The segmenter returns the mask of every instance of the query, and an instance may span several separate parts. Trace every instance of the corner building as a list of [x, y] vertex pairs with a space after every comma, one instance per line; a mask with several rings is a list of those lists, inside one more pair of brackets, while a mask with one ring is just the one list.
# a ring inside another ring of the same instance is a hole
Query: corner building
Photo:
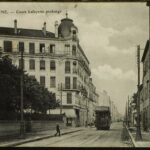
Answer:
[[[20, 67], [20, 51], [23, 50], [24, 52], [23, 56], [24, 60], [24, 69], [31, 77], [35, 78], [39, 81], [41, 85], [46, 87], [50, 91], [54, 92], [56, 95], [56, 99], [60, 100], [61, 107], [54, 110], [47, 111], [50, 113], [65, 113], [67, 118], [67, 125], [74, 126], [83, 126], [87, 122], [93, 120], [94, 109], [97, 104], [99, 95], [96, 92], [95, 86], [91, 83], [92, 81], [90, 77], [91, 75], [91, 71], [89, 67], [89, 61], [86, 56], [82, 48], [79, 43], [78, 32], [78, 28], [74, 25], [73, 20], [68, 18], [66, 14], [66, 18], [62, 19], [60, 24], [56, 21], [54, 26], [55, 30], [55, 34], [46, 30], [46, 22], [44, 22], [42, 30], [29, 29], [17, 28], [17, 20], [14, 20], [14, 27], [10, 28], [6, 27], [0, 27], [0, 48], [2, 52], [2, 55], [8, 55], [11, 59], [13, 64]], [[81, 92], [86, 90], [86, 95]], [[89, 103], [91, 107], [89, 112]], [[93, 94], [95, 96], [90, 96]]]

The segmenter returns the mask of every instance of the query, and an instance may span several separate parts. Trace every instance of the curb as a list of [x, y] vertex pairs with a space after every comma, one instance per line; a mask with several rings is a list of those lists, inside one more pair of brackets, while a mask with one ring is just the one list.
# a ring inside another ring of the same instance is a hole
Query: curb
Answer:
[[[50, 138], [55, 136], [53, 135], [50, 135], [46, 136], [36, 138], [30, 139], [29, 139], [22, 141], [14, 143], [0, 145], [0, 147], [15, 147], [15, 146], [27, 143], [36, 141], [45, 139]], [[64, 135], [76, 132], [83, 130], [84, 129], [77, 129], [79, 130], [70, 131], [62, 133], [61, 135]]]
[[127, 130], [129, 134], [131, 141], [134, 147], [138, 147], [134, 139], [134, 138], [128, 129], [127, 127]]
[[130, 138], [133, 145], [133, 147], [138, 147], [134, 138], [126, 125], [125, 124], [125, 128], [126, 128]]

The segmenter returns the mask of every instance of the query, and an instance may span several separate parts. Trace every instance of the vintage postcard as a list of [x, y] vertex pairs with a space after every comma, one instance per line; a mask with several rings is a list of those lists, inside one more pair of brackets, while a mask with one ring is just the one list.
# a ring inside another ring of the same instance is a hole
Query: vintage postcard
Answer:
[[150, 1], [143, 2], [115, 2], [117, 3], [109, 2], [40, 2], [0, 2], [0, 105], [0, 147], [88, 147], [150, 147], [150, 141], [149, 133], [150, 129], [150, 49], [149, 47], [150, 39], [149, 19], [150, 15]]

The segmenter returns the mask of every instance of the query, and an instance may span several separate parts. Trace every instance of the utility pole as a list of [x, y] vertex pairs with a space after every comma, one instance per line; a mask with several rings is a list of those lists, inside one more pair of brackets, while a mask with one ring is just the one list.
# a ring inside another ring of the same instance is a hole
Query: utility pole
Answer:
[[25, 50], [21, 49], [21, 73], [20, 80], [20, 84], [21, 88], [20, 86], [21, 90], [21, 100], [20, 107], [21, 111], [20, 109], [21, 115], [20, 130], [20, 134], [21, 138], [24, 138], [24, 130], [25, 132], [24, 123], [23, 108], [23, 90], [24, 80], [23, 82], [24, 78], [24, 67], [23, 52]]
[[136, 104], [137, 110], [137, 118], [136, 125], [137, 123], [136, 137], [136, 141], [138, 141], [142, 140], [142, 138], [140, 126], [140, 45], [138, 45], [137, 48], [137, 59], [138, 73], [138, 85], [137, 86], [138, 90], [137, 94], [138, 92], [137, 101], [137, 106]]
[[147, 0], [147, 3], [146, 4], [149, 8], [149, 45], [148, 49], [149, 59], [149, 65], [147, 66], [149, 66], [148, 70], [149, 76], [149, 113], [147, 114], [149, 114], [147, 118], [148, 118], [148, 128], [150, 126], [150, 122], [149, 118], [150, 114], [150, 0]]
[[85, 97], [86, 98], [86, 102], [87, 112], [87, 126], [88, 124], [88, 99], [89, 98]]
[[127, 124], [128, 117], [127, 110], [127, 101], [126, 103], [126, 126]]
[[62, 114], [62, 82], [60, 85], [60, 95], [61, 103], [60, 110], [60, 114]]
[[130, 115], [129, 110], [130, 109], [129, 102], [129, 95], [128, 97], [128, 128], [129, 126]]

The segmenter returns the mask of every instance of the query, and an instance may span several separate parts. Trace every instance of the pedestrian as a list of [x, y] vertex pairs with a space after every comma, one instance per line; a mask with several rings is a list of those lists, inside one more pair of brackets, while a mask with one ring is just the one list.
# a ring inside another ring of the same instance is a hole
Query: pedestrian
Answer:
[[55, 136], [57, 136], [58, 133], [60, 137], [60, 128], [58, 123], [56, 126], [56, 132]]

